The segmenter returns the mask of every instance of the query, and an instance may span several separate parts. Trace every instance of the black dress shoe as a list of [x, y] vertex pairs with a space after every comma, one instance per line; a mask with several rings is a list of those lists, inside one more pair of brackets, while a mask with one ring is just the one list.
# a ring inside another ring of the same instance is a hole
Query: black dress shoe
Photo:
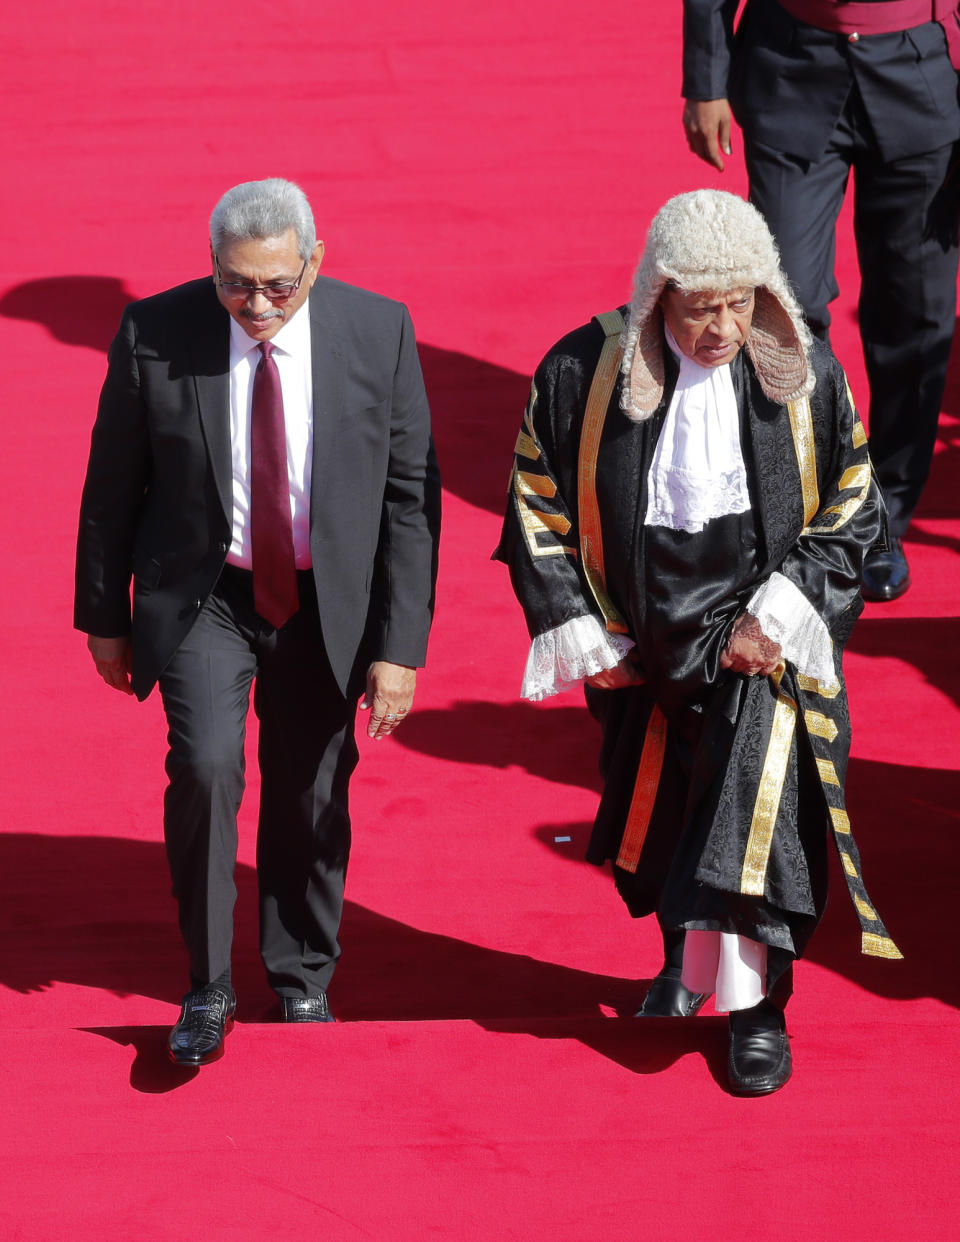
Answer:
[[228, 994], [218, 988], [207, 987], [192, 990], [183, 998], [180, 1017], [172, 1029], [168, 1041], [168, 1053], [172, 1061], [181, 1066], [200, 1066], [215, 1061], [222, 1056], [225, 1035], [232, 1025], [236, 1006], [236, 998], [232, 991]]
[[792, 1070], [792, 1059], [783, 1011], [767, 1001], [762, 1001], [758, 1006], [731, 1012], [729, 1016], [730, 1042], [728, 1064], [728, 1073], [730, 1088], [734, 1094], [744, 1096], [764, 1095], [779, 1090], [789, 1080]]
[[875, 602], [890, 601], [899, 597], [907, 591], [911, 581], [908, 563], [903, 550], [902, 539], [893, 536], [889, 540], [889, 551], [870, 551], [864, 561], [861, 589], [864, 599]]
[[317, 1022], [330, 1023], [335, 1022], [335, 1018], [330, 1010], [326, 993], [322, 991], [317, 995], [302, 997], [280, 997], [284, 1022], [291, 1023], [313, 1023]]
[[635, 1017], [694, 1017], [705, 1003], [708, 994], [695, 993], [686, 988], [681, 981], [681, 971], [679, 967], [669, 967], [662, 970], [652, 981], [640, 1009], [636, 1012]]

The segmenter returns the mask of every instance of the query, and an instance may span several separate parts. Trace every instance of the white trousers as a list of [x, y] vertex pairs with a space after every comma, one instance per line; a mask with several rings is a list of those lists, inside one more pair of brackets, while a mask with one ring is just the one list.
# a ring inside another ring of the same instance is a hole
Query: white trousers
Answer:
[[767, 959], [767, 946], [737, 934], [689, 929], [685, 934], [682, 970], [682, 984], [696, 993], [715, 993], [715, 1010], [721, 1013], [752, 1007], [764, 999]]

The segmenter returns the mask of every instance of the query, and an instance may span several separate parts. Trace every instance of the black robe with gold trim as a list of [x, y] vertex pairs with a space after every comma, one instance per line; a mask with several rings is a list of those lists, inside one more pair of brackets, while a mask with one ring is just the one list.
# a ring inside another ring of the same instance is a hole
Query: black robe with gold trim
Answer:
[[[580, 448], [588, 393], [606, 336], [596, 320], [563, 338], [537, 368], [518, 441], [503, 534], [495, 556], [507, 562], [532, 638], [587, 613], [634, 638], [646, 682], [617, 692], [588, 689], [588, 704], [603, 726], [601, 766], [606, 781], [587, 857], [595, 863], [612, 860], [618, 887], [634, 916], [657, 910], [666, 926], [735, 931], [767, 944], [781, 964], [801, 953], [824, 908], [827, 881], [826, 841], [832, 830], [862, 927], [864, 952], [900, 956], [867, 897], [842, 797], [851, 733], [840, 656], [862, 604], [859, 588], [863, 557], [883, 532], [882, 502], [870, 468], [866, 438], [843, 373], [829, 348], [815, 341], [811, 356], [817, 382], [811, 398], [780, 406], [765, 396], [744, 350], [730, 366], [741, 417], [741, 441], [752, 511], [714, 520], [698, 535], [645, 526], [648, 472], [676, 380], [677, 366], [665, 344], [666, 390], [652, 418], [634, 423], [619, 408], [621, 376], [615, 385], [596, 446]], [[821, 684], [785, 666], [772, 678], [747, 677], [720, 669], [720, 658], [733, 623], [755, 590], [775, 571], [790, 579], [822, 618], [833, 641], [835, 680]], [[583, 566], [590, 553], [577, 509], [589, 478], [601, 529], [604, 596]]]

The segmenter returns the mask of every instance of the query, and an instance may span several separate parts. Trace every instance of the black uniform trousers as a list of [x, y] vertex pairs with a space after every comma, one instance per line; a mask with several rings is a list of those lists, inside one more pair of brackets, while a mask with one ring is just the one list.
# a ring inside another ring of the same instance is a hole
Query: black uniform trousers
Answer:
[[873, 464], [887, 504], [891, 535], [903, 536], [929, 473], [955, 321], [958, 262], [956, 204], [946, 204], [942, 189], [953, 147], [949, 146], [886, 162], [881, 159], [857, 88], [854, 83], [824, 156], [812, 162], [743, 138], [751, 198], [775, 233], [783, 263], [813, 332], [826, 340], [830, 319], [828, 304], [839, 293], [834, 274], [835, 228], [852, 168], [854, 175], [854, 226], [861, 276], [859, 323], [870, 387], [869, 432]]
[[355, 703], [344, 698], [331, 672], [323, 644], [312, 572], [298, 573], [301, 608], [280, 630], [275, 630], [253, 609], [252, 574], [227, 566], [190, 632], [158, 682], [169, 726], [164, 823], [165, 844], [194, 988], [229, 973], [236, 889], [237, 815], [244, 788], [244, 736], [251, 686], [255, 679], [254, 704], [260, 723], [259, 756], [261, 792], [257, 845], [261, 953], [271, 986], [280, 996], [314, 995], [329, 984], [339, 953], [338, 935], [350, 841], [347, 782], [359, 758], [354, 737]]

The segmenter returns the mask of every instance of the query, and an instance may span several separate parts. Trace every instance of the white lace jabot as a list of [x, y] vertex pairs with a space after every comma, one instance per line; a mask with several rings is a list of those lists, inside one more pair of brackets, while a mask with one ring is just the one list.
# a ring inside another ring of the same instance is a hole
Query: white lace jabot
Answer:
[[696, 533], [715, 517], [746, 512], [751, 508], [740, 441], [739, 413], [729, 365], [706, 369], [681, 353], [672, 332], [664, 325], [667, 343], [679, 362], [679, 375], [648, 474], [648, 503], [644, 524]]

